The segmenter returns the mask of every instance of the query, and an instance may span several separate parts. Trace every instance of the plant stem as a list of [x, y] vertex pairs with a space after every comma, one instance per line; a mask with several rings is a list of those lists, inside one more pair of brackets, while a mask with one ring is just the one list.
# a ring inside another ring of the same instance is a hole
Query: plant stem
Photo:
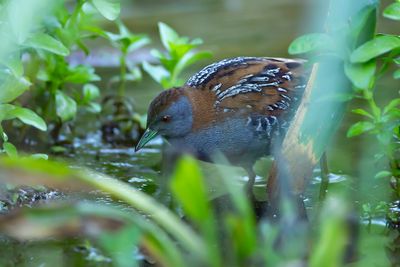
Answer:
[[326, 152], [324, 152], [321, 157], [320, 161], [321, 173], [321, 182], [319, 196], [319, 201], [321, 201], [321, 202], [325, 200], [328, 187], [329, 183], [329, 176], [328, 178], [329, 171], [328, 167], [327, 162]]
[[118, 94], [120, 97], [124, 97], [125, 95], [126, 76], [126, 61], [127, 53], [126, 51], [122, 51], [122, 54], [120, 58], [120, 81], [118, 89]]

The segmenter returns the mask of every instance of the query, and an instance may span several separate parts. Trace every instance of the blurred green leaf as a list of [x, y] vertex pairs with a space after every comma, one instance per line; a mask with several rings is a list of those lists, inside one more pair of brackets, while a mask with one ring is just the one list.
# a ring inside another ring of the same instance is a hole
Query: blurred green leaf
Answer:
[[199, 51], [197, 52], [191, 53], [187, 53], [179, 60], [174, 69], [174, 76], [176, 77], [187, 67], [203, 59], [210, 58], [212, 55], [213, 54], [209, 51]]
[[377, 2], [371, 2], [366, 6], [359, 11], [350, 21], [350, 33], [351, 43], [350, 47], [353, 49], [363, 43], [373, 38], [375, 33], [376, 25], [376, 16], [378, 4]]
[[47, 154], [40, 153], [36, 153], [29, 156], [35, 159], [49, 160], [47, 159], [49, 158]]
[[0, 70], [0, 103], [7, 103], [13, 101], [27, 90], [31, 84], [29, 80], [27, 78], [23, 77], [19, 77], [19, 78], [13, 75], [9, 72], [1, 72]]
[[87, 107], [88, 111], [93, 113], [96, 114], [100, 113], [102, 109], [100, 104], [99, 103], [91, 102], [90, 102]]
[[385, 171], [381, 171], [379, 172], [375, 175], [375, 179], [380, 179], [392, 176], [392, 173], [389, 171], [383, 170]]
[[131, 267], [138, 266], [138, 264], [134, 257], [133, 251], [135, 251], [135, 247], [139, 244], [140, 239], [142, 236], [140, 229], [134, 225], [128, 225], [118, 231], [109, 233], [106, 232], [101, 234], [99, 238], [100, 245], [104, 248], [113, 259], [113, 263], [117, 266], [122, 267]]
[[199, 167], [195, 160], [187, 156], [185, 156], [178, 162], [175, 173], [171, 181], [171, 187], [172, 191], [181, 204], [186, 214], [197, 223], [201, 226], [201, 223], [210, 218], [211, 214], [210, 206], [208, 202], [208, 197], [201, 172]]
[[396, 70], [393, 74], [393, 78], [396, 79], [400, 79], [400, 69]]
[[3, 144], [3, 148], [7, 155], [11, 157], [18, 157], [18, 153], [16, 148], [12, 143], [8, 142], [4, 142]]
[[30, 125], [40, 130], [45, 131], [47, 130], [47, 127], [45, 121], [39, 116], [36, 113], [29, 109], [16, 106], [13, 106], [13, 108], [9, 110], [7, 115], [12, 118], [14, 118], [14, 117], [19, 119], [26, 124]]
[[368, 117], [369, 118], [373, 119], [374, 118], [370, 113], [363, 109], [353, 109], [352, 111], [353, 113]]
[[133, 64], [134, 63], [128, 62], [127, 61], [127, 66], [130, 72], [127, 76], [127, 80], [134, 81], [141, 81], [142, 79], [142, 74], [141, 70], [138, 66]]
[[384, 54], [400, 47], [400, 38], [395, 36], [387, 35], [382, 35], [377, 37], [365, 43], [356, 49], [351, 55], [350, 59], [352, 63], [361, 63], [366, 62], [380, 55]]
[[375, 124], [365, 121], [361, 121], [354, 124], [353, 124], [347, 132], [347, 137], [353, 137], [369, 131], [375, 128]]
[[296, 54], [300, 54], [318, 51], [321, 50], [329, 50], [329, 44], [330, 46], [333, 42], [331, 38], [328, 34], [322, 33], [313, 33], [311, 34], [307, 34], [299, 37], [294, 40], [290, 45], [288, 50], [289, 54], [295, 55]]
[[58, 55], [65, 56], [69, 55], [69, 50], [59, 41], [51, 36], [47, 34], [41, 33], [36, 33], [23, 44], [27, 47], [28, 47], [45, 50]]
[[166, 69], [165, 71], [165, 68], [161, 66], [156, 66], [152, 65], [147, 62], [143, 62], [143, 68], [156, 82], [161, 83], [162, 79], [167, 78], [170, 76], [170, 75]]
[[75, 117], [77, 112], [77, 104], [74, 99], [66, 95], [62, 92], [59, 90], [57, 90], [55, 98], [56, 106], [56, 112], [63, 122], [69, 121]]
[[84, 84], [90, 82], [97, 81], [101, 80], [99, 76], [95, 74], [95, 71], [93, 67], [85, 65], [81, 65], [68, 69], [69, 73], [65, 78], [64, 76], [64, 81], [67, 82], [80, 84]]
[[376, 69], [376, 63], [375, 59], [370, 61], [362, 64], [356, 64], [346, 63], [345, 66], [345, 73], [347, 77], [348, 77], [356, 88], [366, 90], [369, 88], [375, 77], [374, 76]]
[[394, 2], [396, 3], [392, 3], [392, 4], [385, 8], [383, 13], [384, 17], [395, 20], [400, 20], [400, 2]]
[[121, 7], [120, 6], [120, 0], [91, 0], [92, 3], [96, 8], [106, 19], [110, 20], [114, 20], [119, 16]]
[[179, 40], [179, 36], [176, 31], [163, 22], [159, 22], [158, 24], [161, 40], [164, 47], [169, 51], [171, 51], [171, 44], [175, 43]]
[[100, 97], [100, 92], [98, 87], [92, 84], [85, 84], [83, 88], [83, 99], [84, 103], [88, 103], [99, 97]]
[[4, 59], [1, 63], [5, 65], [6, 67], [10, 69], [15, 77], [20, 77], [23, 75], [24, 71], [22, 62], [21, 58], [20, 53], [13, 53]]
[[400, 105], [400, 98], [397, 98], [392, 100], [384, 107], [383, 114], [385, 114], [389, 112], [393, 109]]
[[[1, 115], [0, 116], [0, 138], [5, 142], [9, 141], [8, 140], [8, 136], [7, 135], [4, 131], [2, 126], [1, 125], [1, 120], [3, 119]], [[1, 106], [0, 108], [0, 113], [1, 111]]]
[[313, 252], [310, 256], [309, 267], [333, 267], [342, 266], [344, 252], [345, 252], [346, 243], [349, 238], [348, 229], [345, 222], [346, 211], [346, 203], [336, 198], [329, 198], [325, 204], [320, 219], [321, 220], [320, 233], [317, 243]]

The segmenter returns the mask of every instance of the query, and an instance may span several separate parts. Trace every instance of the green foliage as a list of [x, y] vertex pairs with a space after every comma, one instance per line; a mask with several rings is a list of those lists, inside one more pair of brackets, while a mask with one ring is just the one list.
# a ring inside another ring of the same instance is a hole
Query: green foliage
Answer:
[[113, 82], [119, 82], [118, 94], [121, 98], [125, 96], [125, 91], [126, 81], [140, 81], [142, 77], [139, 67], [127, 61], [127, 57], [128, 53], [135, 51], [150, 43], [150, 39], [146, 35], [142, 34], [135, 34], [129, 31], [127, 27], [119, 20], [117, 22], [119, 33], [115, 34], [110, 32], [104, 32], [103, 36], [110, 41], [112, 45], [119, 49], [121, 53], [120, 58], [120, 73], [119, 77], [112, 77]]
[[[361, 10], [358, 15], [353, 18], [348, 28], [343, 30], [347, 37], [347, 41], [351, 49], [344, 49], [345, 44], [334, 44], [329, 46], [336, 48], [328, 52], [333, 53], [344, 61], [344, 71], [351, 82], [353, 86], [353, 97], [364, 99], [368, 108], [357, 108], [351, 112], [363, 116], [365, 120], [357, 122], [350, 127], [347, 133], [347, 137], [354, 137], [365, 133], [372, 134], [376, 137], [381, 146], [383, 152], [390, 161], [390, 168], [391, 175], [384, 176], [395, 177], [399, 182], [398, 160], [395, 155], [398, 153], [400, 148], [398, 144], [400, 136], [397, 130], [400, 117], [400, 98], [396, 98], [380, 108], [376, 102], [377, 86], [379, 80], [387, 74], [391, 66], [400, 66], [398, 59], [400, 55], [400, 37], [396, 35], [382, 34], [376, 34], [376, 4], [371, 4]], [[291, 45], [289, 51], [293, 54], [309, 52], [321, 51], [318, 44], [324, 42], [320, 40], [329, 38], [319, 34], [312, 34], [296, 39]], [[399, 3], [397, 1], [384, 9], [384, 16], [390, 19], [398, 20]], [[399, 76], [399, 68], [392, 74], [395, 79]], [[395, 191], [400, 193], [400, 183], [397, 181]], [[321, 53], [326, 53], [323, 49]]]
[[393, 3], [384, 9], [383, 15], [386, 17], [390, 19], [396, 20], [400, 20], [400, 3], [398, 2], [394, 2], [396, 3]]
[[[292, 237], [286, 235], [293, 231], [303, 232], [302, 222], [294, 221], [293, 213], [287, 213], [278, 224], [273, 224], [265, 220], [255, 223], [255, 216], [250, 208], [250, 204], [241, 187], [232, 181], [228, 173], [224, 173], [223, 182], [227, 190], [228, 206], [215, 217], [213, 205], [209, 202], [207, 193], [209, 189], [194, 158], [184, 157], [179, 163], [171, 181], [172, 194], [183, 208], [187, 220], [181, 220], [161, 203], [125, 183], [102, 174], [83, 169], [72, 169], [59, 162], [30, 159], [0, 157], [0, 181], [14, 184], [45, 185], [62, 190], [66, 188], [80, 192], [97, 190], [129, 205], [129, 209], [101, 203], [92, 203], [86, 200], [73, 203], [60, 202], [22, 210], [10, 216], [4, 216], [0, 222], [0, 232], [22, 240], [43, 240], [51, 237], [66, 238], [72, 234], [88, 238], [105, 251], [113, 259], [112, 266], [130, 266], [138, 264], [133, 258], [132, 251], [137, 247], [143, 248], [148, 256], [164, 266], [276, 266], [297, 262], [312, 266], [340, 266], [348, 237], [348, 227], [345, 220], [347, 212], [346, 204], [338, 197], [329, 198], [323, 208], [320, 217], [312, 226], [317, 229], [310, 241], [318, 244], [307, 257], [297, 251], [306, 248], [310, 239], [305, 234]], [[289, 222], [294, 223], [293, 227], [287, 227]], [[14, 227], [8, 227], [12, 221]], [[293, 242], [301, 246], [294, 246]]]
[[203, 59], [211, 57], [211, 53], [208, 51], [197, 51], [198, 46], [202, 44], [202, 40], [198, 38], [191, 40], [187, 37], [180, 37], [177, 32], [163, 22], [158, 23], [161, 41], [166, 51], [166, 54], [158, 50], [152, 50], [152, 55], [161, 63], [158, 65], [152, 65], [146, 62], [143, 65], [144, 70], [158, 83], [165, 89], [182, 85], [184, 81], [180, 76], [183, 71], [189, 66]]
[[[108, 39], [122, 51], [121, 62], [121, 70], [130, 69], [131, 75], [121, 75], [121, 80], [138, 80], [141, 76], [140, 70], [135, 66], [126, 63], [126, 54], [149, 42], [145, 36], [131, 34], [121, 22], [117, 22], [121, 34], [116, 35], [106, 32], [97, 26], [98, 14], [109, 20], [115, 20], [120, 14], [120, 0], [80, 0], [75, 3], [66, 3], [59, 1], [38, 0], [34, 5], [31, 1], [28, 5], [19, 1], [4, 0], [2, 4], [2, 10], [0, 20], [0, 35], [4, 41], [0, 47], [0, 103], [15, 107], [11, 113], [4, 113], [0, 121], [7, 120], [19, 119], [26, 125], [31, 125], [43, 131], [47, 130], [46, 123], [52, 125], [53, 132], [52, 136], [56, 139], [62, 124], [73, 122], [78, 112], [81, 108], [93, 113], [98, 113], [102, 110], [98, 102], [100, 98], [100, 89], [92, 83], [100, 80], [93, 67], [85, 65], [71, 65], [66, 57], [76, 51], [82, 51], [86, 54], [90, 53], [89, 49], [84, 43], [87, 38], [103, 37]], [[30, 88], [31, 101], [24, 108], [18, 107], [19, 98]], [[8, 153], [10, 145], [6, 144], [3, 151]], [[10, 142], [3, 137], [3, 142]], [[7, 135], [2, 128], [3, 136]], [[22, 61], [23, 55], [27, 60]], [[124, 87], [123, 81], [120, 87]]]

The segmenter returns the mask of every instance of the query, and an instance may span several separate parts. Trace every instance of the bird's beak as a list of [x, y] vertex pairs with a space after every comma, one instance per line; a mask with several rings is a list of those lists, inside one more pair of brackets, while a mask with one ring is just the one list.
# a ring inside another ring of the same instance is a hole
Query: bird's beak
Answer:
[[158, 134], [158, 131], [147, 128], [143, 135], [141, 137], [139, 141], [135, 147], [135, 152], [139, 151], [142, 148], [151, 140], [155, 138]]

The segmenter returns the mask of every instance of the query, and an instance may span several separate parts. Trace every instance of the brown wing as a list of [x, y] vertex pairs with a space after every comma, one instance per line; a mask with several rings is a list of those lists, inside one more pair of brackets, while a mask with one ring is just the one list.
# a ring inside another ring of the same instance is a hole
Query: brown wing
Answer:
[[302, 94], [308, 79], [308, 72], [304, 67], [305, 60], [300, 60], [277, 58], [266, 58], [241, 57], [225, 60], [215, 63], [205, 68], [188, 80], [187, 85], [202, 90], [204, 96], [205, 90], [209, 91], [214, 97], [214, 107], [216, 110], [215, 119], [220, 120], [233, 115], [238, 116], [248, 116], [249, 122], [261, 131], [265, 130], [287, 114], [292, 110], [296, 108], [298, 100]]

